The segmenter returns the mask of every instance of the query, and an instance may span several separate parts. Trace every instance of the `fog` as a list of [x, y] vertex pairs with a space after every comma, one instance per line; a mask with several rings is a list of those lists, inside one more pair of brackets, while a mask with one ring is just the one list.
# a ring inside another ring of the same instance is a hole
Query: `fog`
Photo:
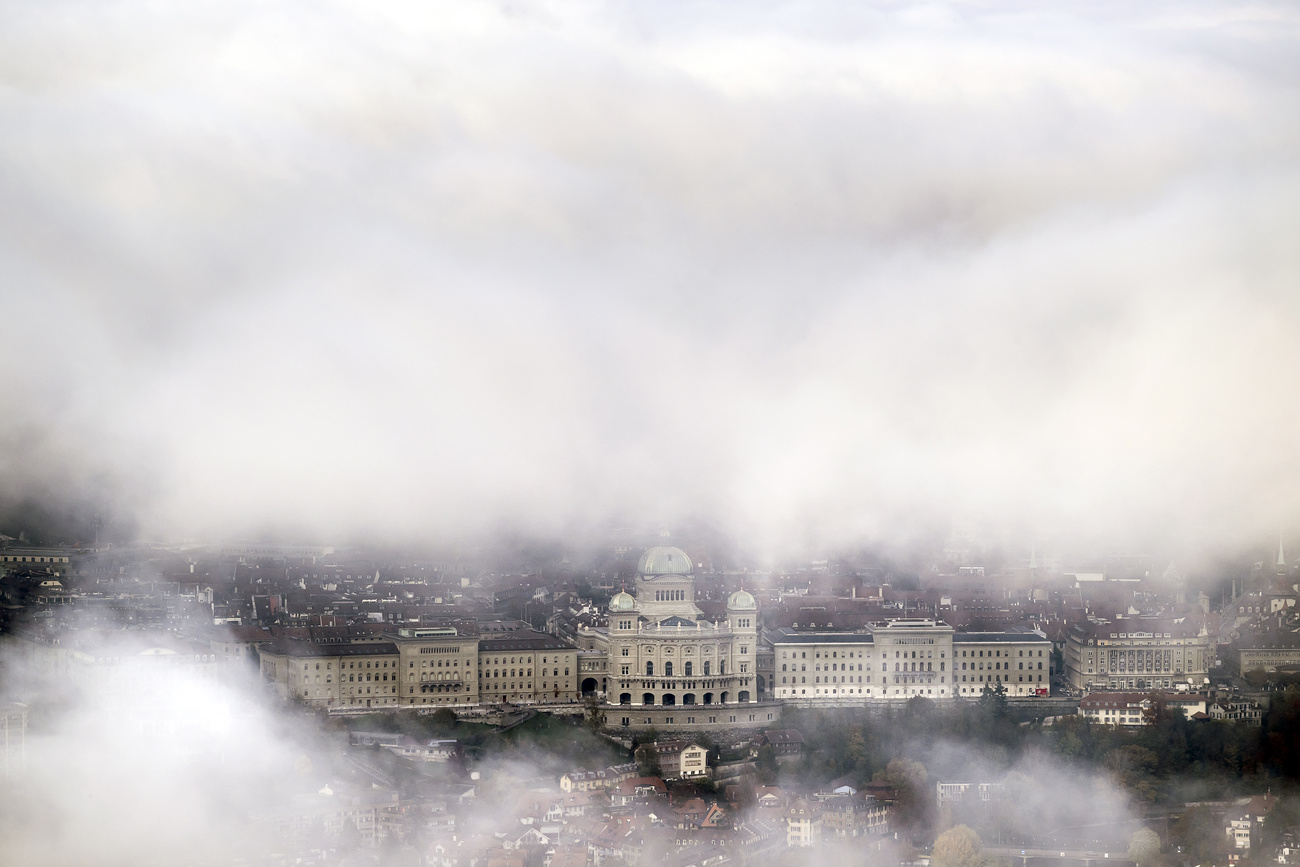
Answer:
[[[55, 675], [37, 659], [53, 660], [38, 647], [12, 636], [0, 645], [5, 699], [21, 699], [32, 716], [23, 749], [11, 746], [5, 773], [0, 774], [0, 862], [8, 864], [407, 864], [434, 862], [434, 845], [471, 847], [476, 837], [497, 846], [514, 840], [553, 804], [565, 801], [557, 780], [575, 761], [527, 741], [498, 745], [458, 767], [383, 760], [384, 750], [348, 748], [344, 728], [364, 731], [383, 715], [330, 719], [282, 701], [242, 663], [195, 664], [165, 656], [172, 638], [140, 633], [97, 634], [87, 628], [76, 637], [78, 651], [102, 664], [69, 658]], [[1011, 751], [993, 741], [930, 738], [906, 715], [940, 713], [922, 699], [919, 707], [847, 711], [806, 711], [801, 721], [843, 730], [873, 717], [890, 738], [870, 741], [879, 764], [906, 755], [926, 762], [913, 797], [929, 801], [930, 836], [972, 816], [983, 817], [986, 846], [1108, 849], [1120, 861], [1141, 813], [1124, 790], [1100, 768], [1067, 764], [1041, 750]], [[737, 819], [780, 823], [780, 849], [790, 863], [895, 863], [909, 851], [908, 836], [928, 833], [903, 823], [890, 834], [840, 841], [839, 848], [785, 851], [784, 811], [726, 803]], [[932, 805], [936, 781], [990, 782], [1000, 786], [992, 808], [973, 796], [954, 805]], [[382, 828], [356, 824], [355, 798], [383, 804], [399, 794], [404, 808]], [[547, 823], [572, 826], [570, 836], [548, 829], [554, 847], [591, 832], [595, 814]], [[642, 859], [671, 858], [671, 831], [647, 836]], [[420, 731], [414, 711], [377, 722], [382, 730]], [[672, 809], [659, 802], [638, 807], [638, 820], [619, 833], [646, 834], [645, 811]], [[781, 789], [792, 799], [802, 792], [793, 764], [782, 769]], [[723, 743], [748, 740], [748, 732], [715, 733]], [[823, 743], [807, 749], [825, 757], [838, 749]], [[470, 792], [459, 806], [449, 791]], [[600, 768], [600, 757], [585, 756], [583, 763]], [[739, 782], [753, 794], [753, 773]], [[819, 779], [816, 791], [829, 791], [829, 780]], [[960, 707], [945, 706], [942, 714], [960, 714]]]
[[[199, 665], [176, 665], [165, 659], [128, 659], [158, 639], [120, 634], [113, 638], [85, 633], [83, 649], [90, 655], [122, 658], [122, 666], [73, 663], [59, 678], [31, 665], [20, 640], [10, 638], [0, 648], [6, 699], [22, 699], [33, 714], [23, 755], [12, 746], [6, 775], [0, 778], [0, 861], [12, 864], [218, 864], [252, 853], [268, 855], [284, 844], [270, 836], [266, 815], [279, 815], [294, 796], [315, 792], [340, 762], [328, 752], [316, 726], [306, 719], [287, 720], [252, 687], [224, 683], [198, 673]], [[263, 827], [250, 821], [250, 815], [263, 818]]]
[[0, 292], [7, 325], [0, 347], [0, 500], [86, 502], [148, 538], [209, 538], [274, 531], [295, 539], [357, 534], [400, 539], [507, 529], [551, 535], [610, 524], [665, 525], [705, 515], [739, 538], [773, 549], [883, 538], [972, 516], [1033, 536], [1082, 535], [1214, 548], [1272, 535], [1300, 519], [1300, 423], [1291, 378], [1300, 365], [1298, 15], [1291, 4], [765, 4], [740, 10], [707, 3], [84, 3], [0, 4]]

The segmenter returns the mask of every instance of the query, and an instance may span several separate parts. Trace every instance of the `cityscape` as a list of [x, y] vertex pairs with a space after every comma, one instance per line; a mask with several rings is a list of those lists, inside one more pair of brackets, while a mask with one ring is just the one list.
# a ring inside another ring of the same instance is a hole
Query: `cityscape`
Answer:
[[1037, 4], [1016, 0], [780, 0], [740, 6], [685, 0], [197, 0], [0, 2], [0, 862], [27, 867], [1268, 867], [1300, 863], [1300, 7], [1279, 0]]
[[1049, 557], [1016, 558], [946, 545], [921, 572], [873, 553], [770, 571], [729, 568], [706, 547], [660, 530], [636, 547], [628, 530], [604, 548], [534, 551], [508, 546], [435, 556], [279, 544], [38, 546], [7, 538], [4, 557], [5, 769], [11, 815], [24, 815], [13, 800], [81, 725], [83, 749], [142, 750], [190, 772], [246, 749], [266, 765], [235, 764], [235, 777], [268, 793], [226, 815], [226, 833], [194, 828], [184, 860], [240, 864], [582, 865], [755, 863], [825, 857], [882, 863], [940, 863], [949, 845], [971, 857], [1034, 864], [1289, 861], [1299, 811], [1289, 795], [1300, 703], [1300, 568], [1281, 545], [1264, 560], [1239, 563], [1213, 600], [1174, 564], [1136, 556], [1101, 558], [1084, 571], [1065, 572]]

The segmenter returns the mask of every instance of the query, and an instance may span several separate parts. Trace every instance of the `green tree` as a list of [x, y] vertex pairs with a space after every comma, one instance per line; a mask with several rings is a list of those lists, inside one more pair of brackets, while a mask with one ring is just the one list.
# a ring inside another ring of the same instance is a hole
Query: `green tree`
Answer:
[[868, 750], [866, 741], [860, 729], [855, 727], [850, 732], [845, 749], [845, 758], [855, 772], [861, 773], [866, 769], [868, 761]]
[[662, 775], [658, 754], [651, 742], [637, 747], [634, 756], [638, 766], [638, 773], [644, 777], [658, 777]]
[[936, 867], [980, 867], [983, 863], [982, 842], [978, 834], [967, 825], [958, 825], [940, 834], [933, 845], [932, 864]]
[[1171, 831], [1183, 849], [1183, 858], [1193, 864], [1222, 863], [1226, 860], [1226, 838], [1215, 816], [1208, 807], [1194, 807], [1186, 810], [1175, 823]]
[[1009, 714], [1006, 685], [1001, 681], [997, 681], [996, 686], [986, 683], [980, 695], [979, 702], [980, 707], [989, 718], [1001, 720]]
[[453, 710], [449, 708], [440, 708], [434, 711], [430, 718], [432, 724], [439, 729], [450, 729], [456, 726], [458, 720], [457, 716]]
[[889, 762], [885, 770], [876, 775], [876, 780], [886, 783], [895, 789], [897, 794], [893, 813], [901, 827], [908, 828], [922, 827], [928, 825], [931, 815], [927, 769], [919, 762], [904, 758], [895, 758]]
[[595, 693], [584, 697], [584, 720], [586, 724], [593, 732], [598, 733], [604, 728], [606, 721], [606, 716], [603, 704]]
[[1149, 805], [1156, 799], [1155, 773], [1159, 760], [1157, 754], [1142, 746], [1131, 744], [1126, 746], [1110, 750], [1103, 758], [1103, 763], [1117, 783], [1134, 795], [1140, 801]]
[[756, 775], [760, 783], [768, 786], [776, 784], [779, 768], [775, 751], [771, 744], [765, 744], [759, 749], [756, 761]]
[[1131, 836], [1128, 850], [1129, 858], [1134, 861], [1137, 867], [1149, 867], [1158, 860], [1160, 849], [1160, 840], [1157, 834], [1148, 828], [1141, 828]]

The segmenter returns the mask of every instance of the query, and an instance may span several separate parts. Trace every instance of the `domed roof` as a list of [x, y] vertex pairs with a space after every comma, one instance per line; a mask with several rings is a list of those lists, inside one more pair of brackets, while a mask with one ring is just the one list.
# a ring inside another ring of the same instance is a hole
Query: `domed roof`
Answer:
[[634, 597], [625, 592], [620, 592], [612, 597], [608, 607], [612, 611], [631, 611], [635, 609], [636, 601]]
[[638, 573], [644, 575], [686, 575], [692, 573], [692, 563], [690, 557], [681, 549], [673, 547], [655, 547], [647, 550], [643, 555], [638, 566]]
[[746, 591], [742, 589], [730, 595], [727, 607], [730, 609], [752, 609], [756, 608], [756, 602], [754, 597]]

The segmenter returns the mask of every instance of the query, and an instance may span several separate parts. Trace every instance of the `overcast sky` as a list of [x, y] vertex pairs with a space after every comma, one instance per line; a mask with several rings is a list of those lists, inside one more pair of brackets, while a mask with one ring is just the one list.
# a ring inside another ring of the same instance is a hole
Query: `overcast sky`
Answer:
[[696, 514], [764, 545], [880, 538], [952, 516], [993, 521], [1037, 534], [1174, 534], [1212, 547], [1300, 526], [1300, 13], [1292, 3], [771, 4], [374, 2], [8, 2], [0, 2], [0, 483], [8, 498], [49, 491], [107, 497], [151, 538], [232, 536], [275, 525], [319, 533], [447, 534], [507, 526], [550, 534], [601, 522], [667, 524]]

